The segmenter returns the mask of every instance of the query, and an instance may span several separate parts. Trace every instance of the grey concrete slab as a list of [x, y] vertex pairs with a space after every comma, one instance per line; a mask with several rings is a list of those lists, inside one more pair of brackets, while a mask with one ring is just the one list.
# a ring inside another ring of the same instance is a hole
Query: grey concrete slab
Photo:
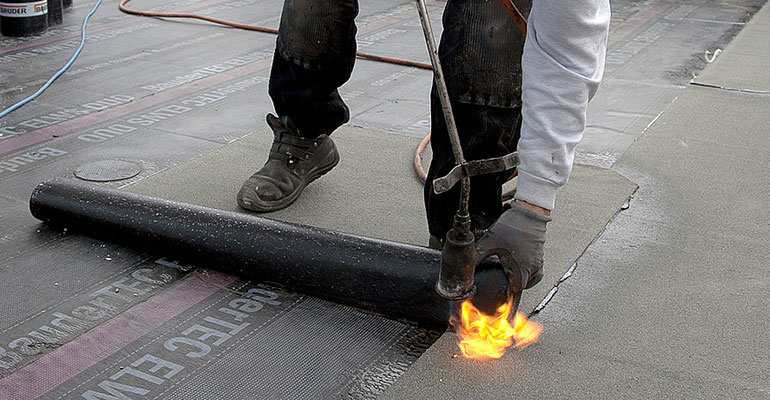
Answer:
[[[297, 202], [287, 209], [262, 215], [267, 217], [394, 241], [423, 245], [427, 243], [427, 225], [422, 204], [422, 186], [409, 168], [419, 139], [378, 133], [352, 127], [343, 127], [332, 135], [342, 156], [339, 166], [307, 188]], [[245, 137], [177, 167], [138, 182], [125, 188], [133, 192], [231, 211], [242, 211], [234, 201], [240, 185], [265, 162], [272, 138], [268, 131], [264, 130]], [[400, 223], [393, 225], [395, 219]]]
[[560, 285], [560, 292], [536, 318], [546, 328], [540, 343], [522, 352], [506, 354], [500, 361], [473, 362], [451, 356], [456, 352], [451, 335], [444, 335], [383, 398], [413, 398], [615, 398], [734, 398], [746, 399], [767, 398], [770, 392], [766, 377], [770, 374], [770, 311], [767, 293], [770, 283], [767, 271], [770, 213], [766, 205], [770, 192], [770, 178], [767, 127], [769, 97], [690, 87], [622, 157], [614, 168], [641, 185], [628, 209], [620, 213], [579, 259], [574, 275]]
[[343, 94], [351, 109], [351, 124], [368, 129], [383, 132], [403, 134], [423, 138], [429, 130], [429, 98], [432, 76], [429, 71], [415, 68], [382, 64], [360, 59], [350, 81], [342, 87]]
[[[421, 187], [410, 163], [419, 140], [411, 137], [391, 135], [345, 126], [333, 134], [343, 159], [338, 167], [307, 188], [297, 202], [287, 209], [262, 215], [269, 218], [315, 226], [360, 235], [416, 245], [426, 245], [428, 236]], [[568, 185], [560, 193], [550, 229], [546, 252], [546, 275], [542, 283], [528, 293], [521, 306], [525, 310], [532, 310], [543, 300], [590, 242], [619, 209], [637, 187], [614, 172], [594, 167], [577, 166]], [[263, 130], [181, 165], [125, 187], [132, 192], [230, 211], [245, 212], [236, 205], [235, 198], [242, 182], [264, 163], [273, 136]]]
[[575, 162], [606, 168], [610, 168], [617, 159], [674, 100], [682, 91], [685, 86], [659, 83], [649, 83], [633, 80], [606, 78], [593, 101], [589, 104], [587, 122], [583, 140], [577, 145]]
[[738, 34], [735, 38], [707, 68], [692, 81], [696, 84], [743, 91], [770, 92], [770, 72], [768, 56], [770, 52], [770, 44], [767, 39], [770, 34], [770, 10], [764, 6], [752, 19], [750, 24]]
[[725, 46], [759, 7], [764, 4], [764, 0], [748, 0], [736, 2], [687, 2], [663, 0], [642, 2], [613, 2], [613, 16], [609, 39], [605, 78], [596, 96], [589, 107], [588, 122], [583, 141], [578, 145], [575, 162], [609, 168], [617, 159], [671, 103], [697, 72], [706, 65], [705, 53]]

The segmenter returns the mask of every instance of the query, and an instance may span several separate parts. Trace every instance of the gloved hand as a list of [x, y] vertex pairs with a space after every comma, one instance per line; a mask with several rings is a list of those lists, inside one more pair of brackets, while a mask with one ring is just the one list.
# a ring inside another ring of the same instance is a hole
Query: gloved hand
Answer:
[[511, 202], [512, 208], [504, 212], [499, 218], [476, 243], [476, 249], [479, 254], [478, 263], [493, 255], [498, 257], [509, 280], [509, 284], [514, 293], [518, 293], [539, 283], [543, 276], [543, 262], [546, 227], [547, 223], [551, 221], [551, 217], [528, 210], [515, 202]]

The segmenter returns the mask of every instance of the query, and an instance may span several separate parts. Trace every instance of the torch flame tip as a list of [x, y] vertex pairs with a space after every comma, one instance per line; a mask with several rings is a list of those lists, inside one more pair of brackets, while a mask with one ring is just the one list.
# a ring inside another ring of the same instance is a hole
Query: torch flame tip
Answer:
[[490, 358], [497, 359], [503, 356], [507, 348], [514, 347], [520, 351], [536, 342], [543, 330], [541, 324], [529, 320], [523, 313], [517, 312], [513, 319], [513, 324], [508, 320], [514, 304], [512, 299], [498, 307], [495, 315], [487, 315], [480, 311], [470, 299], [464, 301], [461, 305], [459, 320], [451, 317], [450, 321], [458, 336], [458, 347], [465, 358], [474, 359], [486, 359]]

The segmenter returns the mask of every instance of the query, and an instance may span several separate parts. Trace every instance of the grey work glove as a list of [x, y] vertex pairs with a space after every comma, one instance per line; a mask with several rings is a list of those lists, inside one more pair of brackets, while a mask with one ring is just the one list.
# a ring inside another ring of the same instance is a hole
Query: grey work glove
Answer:
[[507, 276], [513, 293], [518, 293], [539, 283], [543, 276], [543, 263], [546, 228], [547, 223], [551, 221], [551, 217], [525, 209], [514, 201], [511, 209], [504, 212], [499, 218], [475, 244], [479, 255], [478, 263], [493, 255], [498, 257]]

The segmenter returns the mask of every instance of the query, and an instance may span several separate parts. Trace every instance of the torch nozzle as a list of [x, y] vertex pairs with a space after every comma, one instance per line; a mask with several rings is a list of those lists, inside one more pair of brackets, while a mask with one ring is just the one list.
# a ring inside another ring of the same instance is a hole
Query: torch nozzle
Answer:
[[475, 238], [470, 228], [470, 218], [466, 215], [457, 214], [454, 220], [453, 228], [447, 233], [441, 257], [441, 265], [436, 290], [439, 295], [449, 300], [463, 300], [473, 295], [476, 290], [474, 283], [475, 266], [474, 262], [476, 257]]

